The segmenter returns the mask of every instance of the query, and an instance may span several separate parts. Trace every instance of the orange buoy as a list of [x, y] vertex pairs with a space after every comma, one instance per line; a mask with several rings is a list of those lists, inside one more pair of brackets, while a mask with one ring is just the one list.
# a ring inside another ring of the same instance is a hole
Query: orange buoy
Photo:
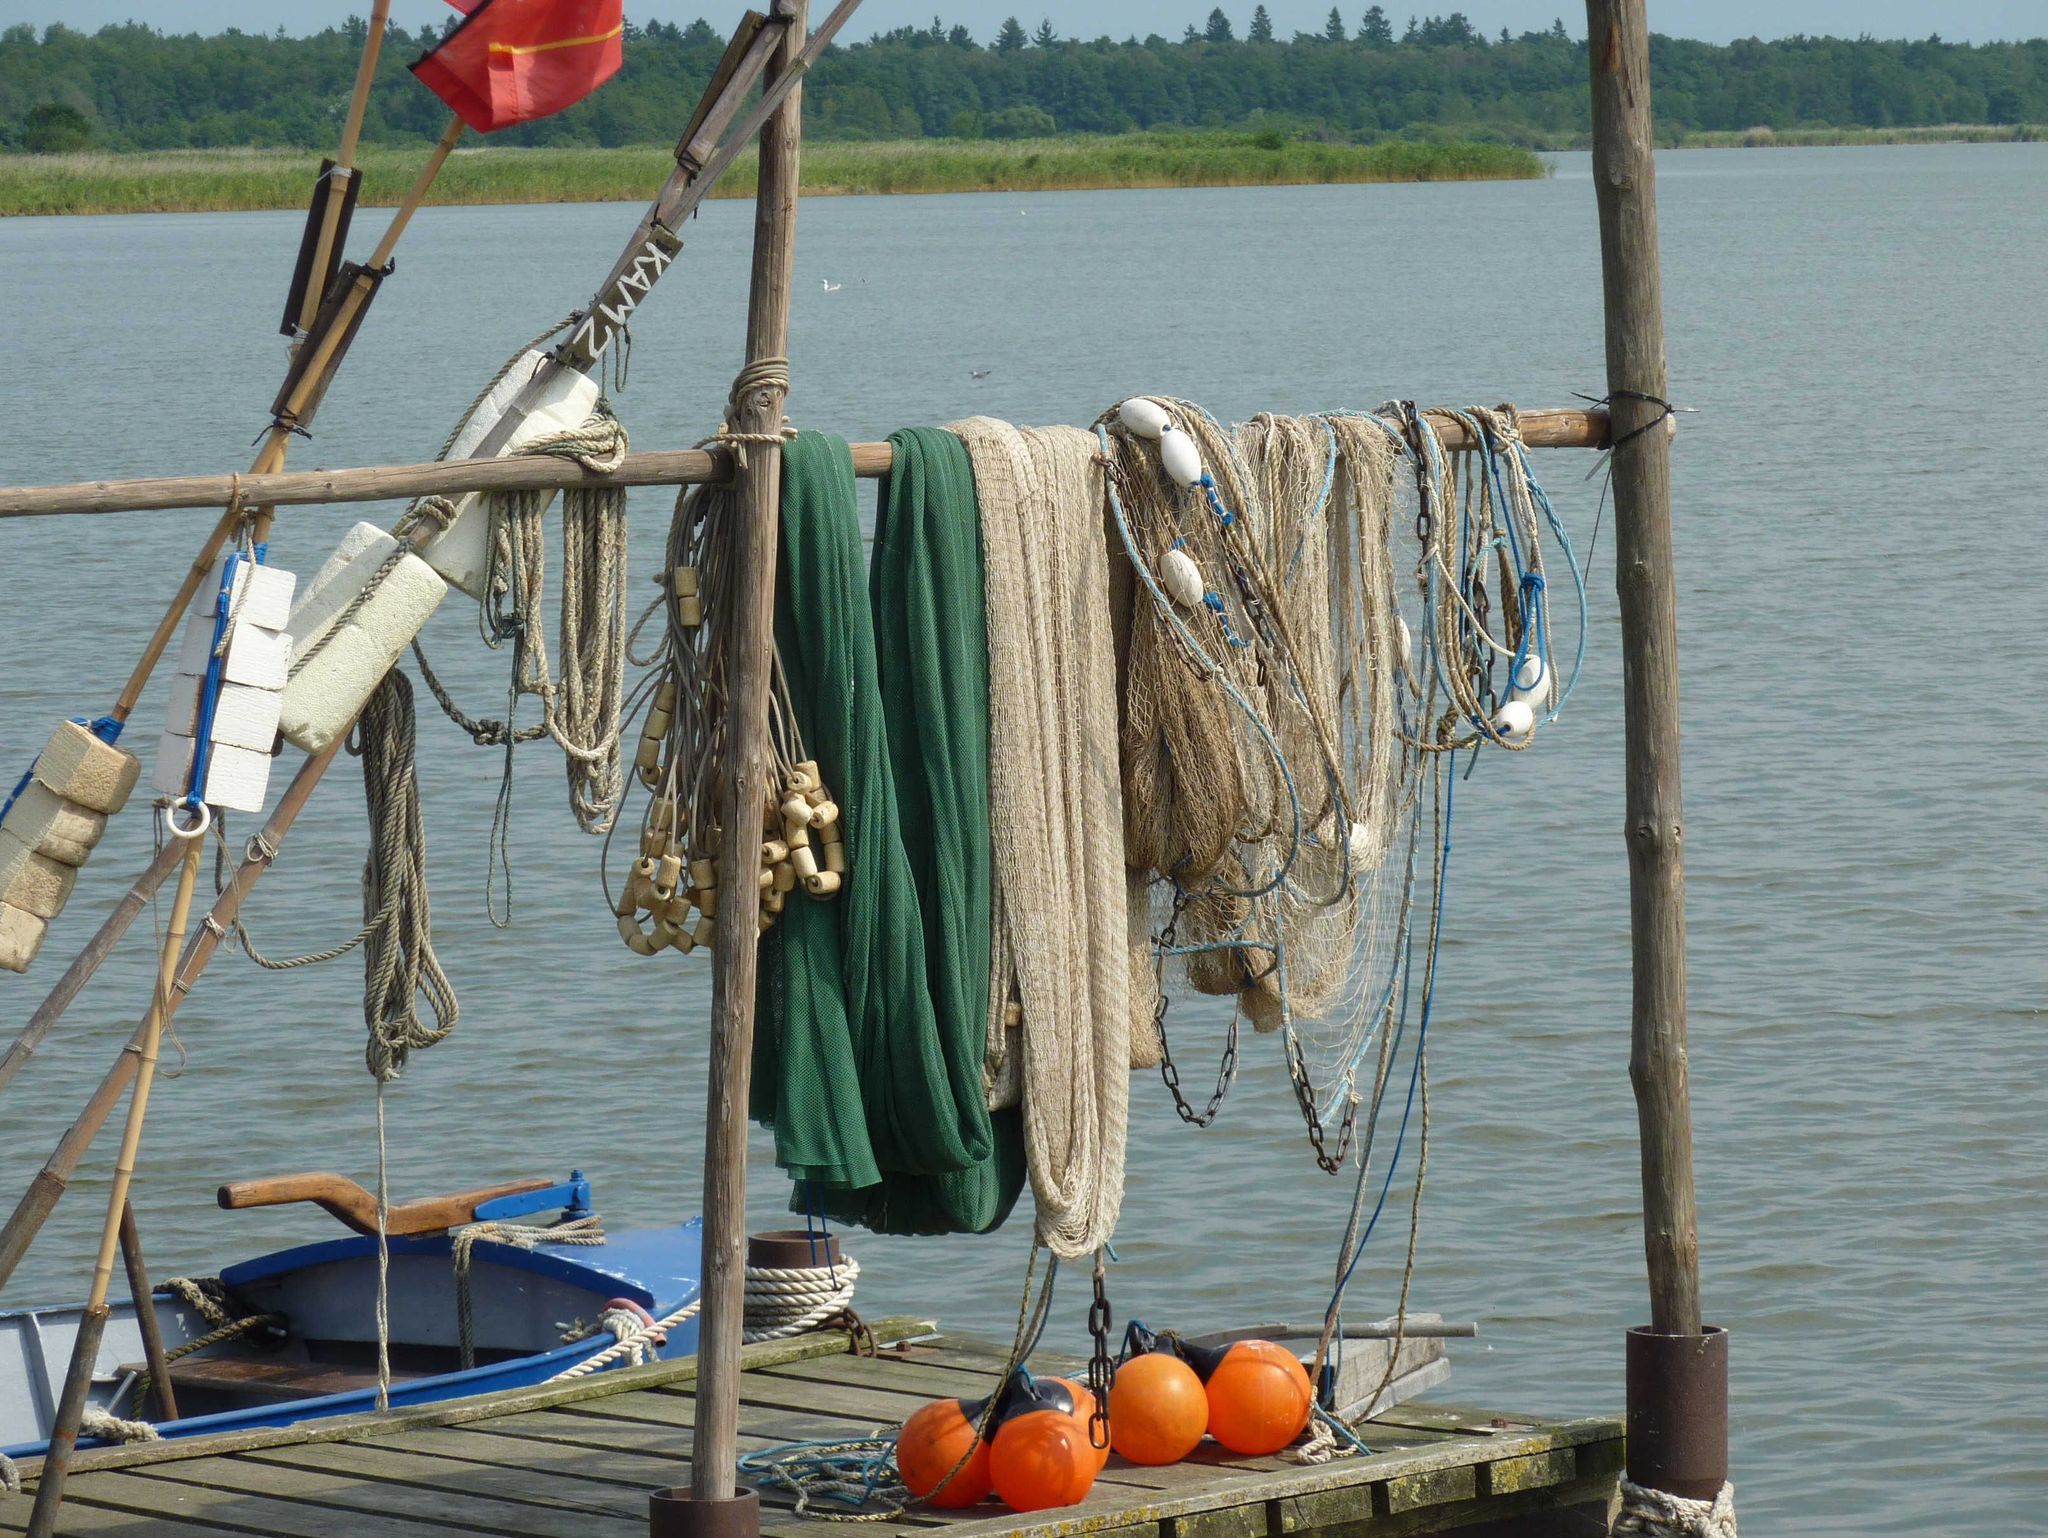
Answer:
[[1131, 1357], [1119, 1368], [1110, 1388], [1111, 1437], [1115, 1451], [1134, 1464], [1169, 1465], [1184, 1458], [1200, 1443], [1209, 1423], [1209, 1401], [1201, 1380], [1186, 1362], [1164, 1350], [1152, 1350]]
[[990, 1445], [979, 1439], [976, 1428], [985, 1400], [967, 1406], [957, 1398], [932, 1402], [920, 1408], [905, 1423], [898, 1435], [896, 1456], [899, 1474], [912, 1495], [941, 1510], [972, 1506], [986, 1498], [993, 1488]]
[[1031, 1380], [1021, 1372], [1012, 1379], [1009, 1404], [993, 1440], [988, 1466], [996, 1494], [1012, 1509], [1020, 1512], [1055, 1508], [1079, 1502], [1091, 1488], [1099, 1466], [1077, 1398], [1066, 1384], [1052, 1379]]
[[1183, 1351], [1204, 1381], [1208, 1406], [1208, 1433], [1226, 1448], [1244, 1455], [1261, 1456], [1279, 1451], [1300, 1435], [1309, 1421], [1313, 1396], [1308, 1376], [1300, 1361], [1283, 1347], [1267, 1340], [1238, 1341], [1219, 1351], [1186, 1346]]
[[1083, 1432], [1095, 1454], [1097, 1474], [1106, 1466], [1112, 1444], [1094, 1448], [1091, 1426], [1096, 1406], [1094, 1395], [1085, 1384], [1069, 1378], [1054, 1378], [1048, 1380], [1065, 1386], [1072, 1394], [1075, 1407], [1073, 1413], [1081, 1425]]

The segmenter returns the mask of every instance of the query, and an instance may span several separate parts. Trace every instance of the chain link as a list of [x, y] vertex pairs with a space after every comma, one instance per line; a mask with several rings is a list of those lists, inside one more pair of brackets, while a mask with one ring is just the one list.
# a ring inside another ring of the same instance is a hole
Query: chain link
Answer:
[[1327, 1149], [1328, 1131], [1316, 1106], [1313, 1086], [1310, 1080], [1304, 1055], [1297, 1040], [1290, 1033], [1286, 1050], [1289, 1076], [1318, 1166], [1329, 1174], [1336, 1174], [1347, 1162], [1354, 1138], [1358, 1100], [1356, 1095], [1347, 1095], [1344, 1113], [1339, 1122], [1335, 1153]]
[[1112, 1372], [1108, 1341], [1112, 1319], [1106, 1288], [1106, 1273], [1102, 1256], [1098, 1251], [1093, 1276], [1093, 1296], [1087, 1322], [1094, 1344], [1088, 1368], [1088, 1384], [1094, 1403], [1089, 1422], [1090, 1445], [1099, 1450], [1110, 1447], [1109, 1394]]
[[1165, 1024], [1170, 999], [1165, 982], [1165, 956], [1177, 943], [1177, 927], [1188, 903], [1188, 893], [1176, 883], [1172, 911], [1167, 922], [1155, 940], [1155, 1001], [1153, 1023], [1161, 1053], [1160, 1072], [1183, 1122], [1199, 1128], [1213, 1124], [1236, 1074], [1239, 1057], [1239, 1012], [1234, 1010], [1219, 1068], [1217, 1082], [1204, 1110], [1196, 1112], [1183, 1094], [1178, 1067], [1172, 1055]]

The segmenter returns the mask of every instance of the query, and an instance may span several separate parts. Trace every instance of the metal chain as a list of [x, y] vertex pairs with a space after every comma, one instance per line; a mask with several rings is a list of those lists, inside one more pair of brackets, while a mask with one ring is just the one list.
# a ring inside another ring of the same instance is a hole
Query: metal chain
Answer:
[[1318, 1166], [1329, 1174], [1336, 1174], [1347, 1162], [1354, 1137], [1358, 1100], [1356, 1095], [1347, 1095], [1345, 1110], [1338, 1127], [1338, 1141], [1334, 1154], [1328, 1150], [1326, 1144], [1328, 1133], [1315, 1103], [1314, 1089], [1309, 1077], [1305, 1058], [1299, 1043], [1290, 1031], [1285, 1049], [1290, 1079]]
[[1161, 1054], [1160, 1071], [1182, 1121], [1196, 1127], [1207, 1127], [1215, 1121], [1238, 1068], [1240, 1014], [1234, 1010], [1220, 1064], [1216, 1085], [1203, 1111], [1197, 1113], [1183, 1095], [1178, 1067], [1173, 1057], [1165, 1025], [1170, 1000], [1164, 977], [1166, 955], [1177, 943], [1177, 927], [1189, 901], [1187, 892], [1176, 883], [1172, 910], [1168, 921], [1155, 940], [1155, 1001], [1153, 1023]]
[[1090, 1444], [1098, 1450], [1110, 1447], [1109, 1394], [1112, 1370], [1108, 1341], [1112, 1320], [1106, 1289], [1106, 1270], [1103, 1252], [1098, 1250], [1093, 1273], [1093, 1298], [1089, 1309], [1088, 1324], [1093, 1340], [1093, 1349], [1088, 1368], [1088, 1384], [1094, 1403], [1089, 1422]]

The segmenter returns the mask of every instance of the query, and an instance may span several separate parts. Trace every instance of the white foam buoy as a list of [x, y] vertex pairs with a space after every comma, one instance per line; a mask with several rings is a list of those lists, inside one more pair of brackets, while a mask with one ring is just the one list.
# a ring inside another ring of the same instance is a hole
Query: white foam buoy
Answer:
[[1182, 487], [1192, 487], [1200, 483], [1204, 472], [1199, 451], [1190, 435], [1170, 425], [1161, 434], [1159, 440], [1161, 463], [1169, 477]]
[[1501, 705], [1492, 721], [1493, 728], [1502, 738], [1510, 742], [1519, 742], [1528, 738], [1535, 728], [1535, 713], [1529, 702], [1515, 697]]
[[1350, 867], [1354, 875], [1370, 869], [1384, 851], [1384, 841], [1376, 837], [1373, 828], [1364, 821], [1352, 821], [1347, 838], [1347, 849]]
[[[192, 793], [209, 806], [253, 813], [262, 811], [272, 762], [270, 752], [278, 719], [279, 695], [287, 684], [293, 637], [286, 631], [297, 581], [291, 572], [237, 557], [224, 558], [189, 615], [171, 687], [167, 726], [159, 742], [151, 788], [173, 800]], [[192, 783], [201, 755], [197, 739], [202, 725], [207, 727], [204, 784]], [[211, 676], [216, 705], [208, 722], [201, 706]]]
[[1172, 600], [1183, 608], [1193, 609], [1201, 604], [1207, 587], [1199, 566], [1183, 548], [1168, 549], [1160, 563], [1159, 572], [1161, 583]]
[[1554, 671], [1543, 657], [1533, 653], [1525, 657], [1515, 668], [1510, 699], [1526, 699], [1534, 710], [1540, 711], [1549, 708], [1556, 691]]
[[1150, 398], [1135, 396], [1124, 401], [1119, 408], [1119, 421], [1129, 431], [1139, 437], [1157, 441], [1172, 424], [1169, 414], [1164, 406]]

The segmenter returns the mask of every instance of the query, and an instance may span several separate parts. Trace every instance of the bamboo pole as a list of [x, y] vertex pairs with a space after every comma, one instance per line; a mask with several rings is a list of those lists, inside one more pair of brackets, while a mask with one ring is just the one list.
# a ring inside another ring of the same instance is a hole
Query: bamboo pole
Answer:
[[204, 846], [202, 836], [185, 838], [177, 890], [161, 955], [157, 989], [144, 1023], [137, 1070], [85, 1313], [98, 1321], [98, 1329], [81, 1330], [75, 1342], [57, 1424], [53, 1427], [28, 1527], [29, 1538], [52, 1538], [60, 1506], [69, 1459], [77, 1438], [85, 1396], [80, 1386], [90, 1383], [98, 1341], [109, 1313], [107, 1299], [120, 1240], [122, 1214], [126, 1208], [157, 1061], [163, 1023], [168, 1015], [174, 980]]
[[[691, 450], [629, 452], [618, 471], [601, 475], [554, 457], [478, 459], [243, 476], [215, 475], [84, 482], [38, 487], [0, 488], [0, 519], [60, 515], [89, 515], [218, 507], [239, 486], [245, 500], [274, 505], [325, 505], [502, 490], [723, 483], [733, 479], [733, 461], [727, 450]], [[1530, 448], [1606, 448], [1610, 421], [1606, 410], [1538, 409], [1521, 413], [1523, 440]], [[850, 444], [857, 476], [874, 479], [889, 473], [893, 453], [886, 441]], [[1432, 410], [1425, 412], [1447, 450], [1477, 447], [1459, 419]]]
[[[67, 1190], [72, 1176], [130, 1082], [137, 1077], [150, 1023], [146, 1017], [24, 1193], [0, 1234], [0, 1288], [4, 1288], [47, 1218]], [[172, 1019], [240, 911], [248, 893], [269, 867], [268, 859], [245, 859], [215, 902], [178, 967], [159, 1025]], [[278, 849], [348, 734], [344, 733], [302, 765], [261, 830], [261, 840], [270, 851]]]
[[324, 296], [316, 280], [326, 271], [333, 252], [344, 192], [352, 172], [361, 129], [392, 0], [375, 0], [340, 140], [330, 177], [331, 185], [323, 209], [323, 220], [316, 242], [297, 326], [302, 335], [310, 330]]
[[[744, 905], [734, 903], [717, 925], [703, 1200], [703, 1305], [690, 1490], [697, 1504], [732, 1501], [736, 1495], [746, 1217], [748, 1110], [759, 935]], [[726, 637], [729, 650], [728, 778], [721, 810], [721, 864], [726, 871], [749, 871], [757, 861], [761, 812], [769, 797], [769, 689], [782, 456], [778, 442], [754, 443], [735, 475], [737, 522], [733, 569], [738, 572]], [[743, 393], [736, 396], [732, 427], [742, 434], [776, 434], [782, 427], [796, 227], [801, 129], [801, 87], [791, 91], [762, 129]], [[777, 73], [790, 69], [805, 37], [806, 4], [797, 0], [772, 64]]]
[[109, 954], [178, 862], [179, 850], [168, 844], [136, 881], [31, 1016], [0, 1061], [0, 1090], [24, 1068], [46, 1035]]
[[[119, 1242], [150, 1381], [150, 1396], [155, 1402], [157, 1420], [176, 1420], [179, 1413], [145, 1259], [142, 1251], [131, 1199], [123, 1198], [120, 1217]], [[138, 1404], [138, 1410], [147, 1410], [147, 1404]]]
[[1666, 356], [1660, 275], [1646, 0], [1587, 0], [1594, 173], [1601, 239], [1608, 393], [1615, 441], [1612, 464], [1625, 712], [1625, 834], [1629, 858], [1633, 987], [1630, 1073], [1638, 1110], [1650, 1327], [1627, 1333], [1627, 1477], [1633, 1484], [1694, 1501], [1711, 1501], [1722, 1491], [1727, 1476], [1727, 1335], [1703, 1324], [1688, 1064], [1680, 706], [1670, 484]]

